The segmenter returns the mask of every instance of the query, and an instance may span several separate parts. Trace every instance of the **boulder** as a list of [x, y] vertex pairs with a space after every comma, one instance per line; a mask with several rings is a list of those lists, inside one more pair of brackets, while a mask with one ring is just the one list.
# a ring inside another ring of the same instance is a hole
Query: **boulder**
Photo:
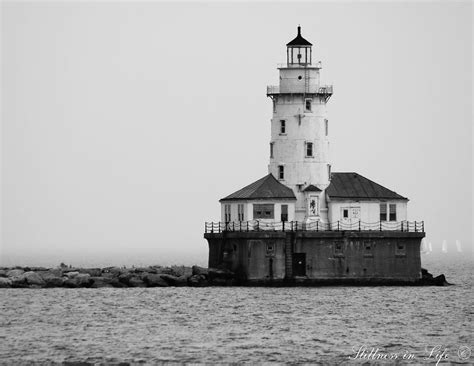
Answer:
[[206, 268], [200, 267], [196, 265], [192, 266], [192, 275], [203, 275], [207, 277], [208, 273], [208, 269]]
[[12, 280], [10, 278], [0, 277], [0, 288], [7, 288], [12, 286]]
[[40, 271], [47, 271], [48, 269], [44, 267], [31, 267], [30, 270], [31, 271], [37, 272]]
[[20, 288], [28, 287], [28, 284], [24, 275], [25, 274], [20, 274], [22, 275], [11, 277], [8, 278], [12, 281], [11, 287]]
[[113, 288], [113, 280], [109, 278], [101, 277], [91, 277], [91, 279], [93, 282], [91, 286], [93, 288]]
[[76, 280], [78, 286], [81, 287], [89, 287], [93, 284], [93, 280], [92, 280], [90, 275], [86, 273], [79, 273], [78, 275], [74, 277], [74, 280]]
[[72, 278], [64, 277], [63, 286], [69, 288], [75, 288], [79, 287], [78, 284], [78, 280], [77, 282], [76, 278]]
[[205, 276], [203, 275], [192, 275], [188, 280], [188, 282], [189, 286], [196, 287], [201, 287], [208, 286], [209, 284]]
[[430, 273], [429, 273], [427, 269], [423, 268], [421, 268], [422, 278], [425, 279], [432, 279], [433, 277], [434, 276]]
[[118, 267], [107, 267], [109, 268], [104, 268], [102, 271], [102, 277], [113, 278], [117, 277], [122, 273], [126, 270], [124, 270]]
[[137, 273], [152, 273], [156, 274], [157, 273], [157, 269], [153, 267], [142, 267], [140, 268], [136, 268], [133, 270]]
[[433, 278], [434, 283], [438, 286], [445, 286], [450, 285], [446, 280], [445, 275], [443, 274], [440, 275]]
[[25, 271], [22, 269], [13, 269], [7, 272], [7, 277], [18, 277], [22, 275]]
[[46, 279], [45, 280], [45, 285], [44, 287], [52, 288], [53, 287], [63, 287], [64, 285], [64, 283], [67, 278], [68, 277], [51, 277]]
[[128, 286], [129, 286], [130, 280], [133, 276], [132, 273], [130, 273], [126, 272], [128, 273], [123, 273], [118, 276], [118, 278], [119, 282], [123, 283]]
[[172, 265], [171, 270], [173, 272], [169, 273], [177, 277], [185, 276], [186, 277], [190, 277], [193, 275], [191, 267], [181, 266], [173, 266]]
[[64, 275], [70, 279], [72, 279], [79, 275], [79, 271], [71, 271], [69, 272], [65, 272]]
[[60, 270], [61, 268], [63, 274], [65, 274], [69, 272], [79, 272], [80, 269], [79, 268], [71, 267], [60, 267]]
[[44, 287], [62, 287], [64, 281], [61, 274], [61, 271], [56, 269], [52, 269], [54, 270], [42, 271], [36, 272], [43, 280], [45, 282]]
[[160, 274], [161, 278], [166, 281], [166, 283], [170, 286], [186, 286], [187, 284], [187, 278], [184, 276], [179, 276], [179, 277], [171, 275], [165, 274]]
[[93, 282], [91, 286], [93, 288], [114, 287], [126, 287], [126, 285], [122, 283], [117, 279], [119, 278], [111, 278], [100, 276], [102, 277], [90, 277]]
[[136, 276], [132, 276], [129, 280], [128, 285], [131, 287], [146, 287], [146, 284], [140, 277]]
[[149, 273], [143, 277], [143, 281], [147, 284], [148, 287], [167, 287], [168, 285], [168, 283], [158, 274], [151, 274]]
[[210, 280], [219, 279], [226, 279], [224, 280], [232, 279], [234, 278], [234, 274], [232, 271], [225, 269], [221, 269], [209, 268], [208, 272], [208, 276]]
[[101, 276], [102, 272], [102, 269], [98, 268], [85, 268], [79, 270], [79, 273], [83, 273], [88, 274], [92, 277], [97, 277]]
[[28, 285], [32, 285], [43, 286], [46, 284], [42, 277], [36, 272], [32, 271], [28, 271], [30, 272], [25, 272], [23, 275], [25, 278]]

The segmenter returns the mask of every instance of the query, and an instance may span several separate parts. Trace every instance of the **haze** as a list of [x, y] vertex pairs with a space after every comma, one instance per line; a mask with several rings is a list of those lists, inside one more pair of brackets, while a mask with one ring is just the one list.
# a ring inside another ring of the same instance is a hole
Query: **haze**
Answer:
[[437, 252], [446, 238], [450, 252], [455, 251], [455, 240], [461, 240], [465, 256], [472, 256], [472, 3], [468, 2], [272, 3], [58, 2], [4, 2], [2, 7], [2, 234], [0, 265], [57, 265], [61, 262], [74, 265], [207, 264], [207, 244], [203, 237], [204, 222], [220, 220], [219, 199], [267, 174], [271, 103], [265, 94], [266, 86], [278, 83], [277, 63], [285, 61], [285, 44], [296, 35], [296, 26], [301, 23], [303, 36], [314, 44], [313, 59], [323, 61], [322, 81], [334, 85], [334, 94], [328, 104], [333, 171], [355, 171], [409, 198], [408, 213], [410, 220], [424, 220], [428, 238]]

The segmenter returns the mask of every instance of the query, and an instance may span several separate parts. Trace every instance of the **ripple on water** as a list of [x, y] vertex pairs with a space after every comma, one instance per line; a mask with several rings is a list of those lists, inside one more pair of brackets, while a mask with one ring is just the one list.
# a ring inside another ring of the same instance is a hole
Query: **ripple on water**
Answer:
[[473, 344], [472, 329], [472, 303], [473, 297], [469, 268], [459, 268], [459, 277], [450, 279], [458, 286], [439, 288], [382, 287], [284, 288], [187, 288], [107, 289], [0, 289], [1, 307], [0, 361], [7, 364], [37, 361], [45, 363], [58, 362], [176, 362], [310, 362], [345, 362], [359, 346], [378, 347], [389, 352], [410, 351], [422, 361], [426, 346], [441, 344], [451, 347]]

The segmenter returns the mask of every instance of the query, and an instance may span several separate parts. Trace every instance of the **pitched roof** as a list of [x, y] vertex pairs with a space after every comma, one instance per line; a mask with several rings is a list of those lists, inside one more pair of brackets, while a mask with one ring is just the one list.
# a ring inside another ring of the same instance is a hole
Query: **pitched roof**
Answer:
[[331, 178], [331, 182], [329, 186], [326, 190], [327, 195], [332, 199], [336, 198], [345, 199], [387, 199], [408, 200], [407, 198], [400, 195], [395, 192], [388, 189], [379, 184], [372, 181], [354, 172], [341, 172], [339, 173], [332, 173]]
[[287, 46], [312, 46], [312, 44], [301, 36], [301, 28], [302, 27], [298, 26], [298, 33], [296, 37], [291, 41], [288, 44], [287, 42]]
[[292, 190], [278, 181], [272, 174], [269, 174], [264, 177], [237, 191], [221, 199], [220, 201], [237, 200], [264, 199], [288, 199], [297, 200]]
[[309, 191], [319, 192], [322, 190], [317, 187], [311, 184], [312, 185], [310, 185], [303, 190], [304, 192]]

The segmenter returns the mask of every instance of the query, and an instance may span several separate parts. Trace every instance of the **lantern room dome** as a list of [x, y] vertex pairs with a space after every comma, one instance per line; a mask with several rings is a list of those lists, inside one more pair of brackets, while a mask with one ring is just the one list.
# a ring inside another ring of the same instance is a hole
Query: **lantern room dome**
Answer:
[[287, 47], [302, 46], [312, 46], [312, 44], [301, 36], [301, 28], [299, 25], [297, 28], [298, 33], [296, 37], [291, 41], [288, 44], [287, 42]]

